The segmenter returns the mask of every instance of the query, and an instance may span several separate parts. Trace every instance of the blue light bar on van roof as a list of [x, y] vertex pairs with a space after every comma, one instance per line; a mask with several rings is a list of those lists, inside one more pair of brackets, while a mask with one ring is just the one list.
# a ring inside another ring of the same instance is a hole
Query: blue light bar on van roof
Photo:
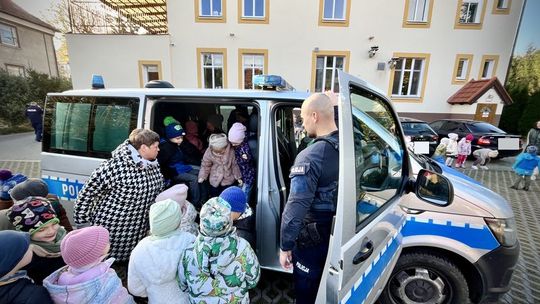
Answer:
[[295, 89], [284, 80], [281, 76], [273, 75], [255, 75], [253, 78], [253, 83], [256, 88], [260, 88], [264, 90], [289, 91], [294, 91]]
[[103, 77], [101, 75], [93, 74], [92, 77], [92, 89], [103, 89], [105, 88], [104, 83]]

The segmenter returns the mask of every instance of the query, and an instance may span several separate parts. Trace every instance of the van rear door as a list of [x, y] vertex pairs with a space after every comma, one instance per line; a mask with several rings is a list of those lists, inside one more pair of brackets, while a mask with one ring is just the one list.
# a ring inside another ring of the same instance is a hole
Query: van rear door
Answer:
[[[65, 202], [75, 200], [79, 191], [89, 176], [103, 161], [111, 156], [111, 152], [121, 143], [128, 138], [129, 133], [138, 126], [139, 112], [139, 107], [144, 96], [97, 96], [79, 95], [49, 94], [45, 106], [41, 167], [42, 177], [47, 183], [49, 187], [49, 192], [57, 195]], [[72, 208], [71, 204], [65, 204], [70, 216]]]
[[373, 303], [378, 297], [385, 285], [401, 251], [401, 229], [405, 222], [405, 215], [398, 205], [409, 171], [403, 138], [397, 117], [388, 100], [362, 80], [340, 72], [339, 76], [340, 94], [339, 104], [340, 162], [338, 204], [326, 267], [319, 289], [317, 303]]

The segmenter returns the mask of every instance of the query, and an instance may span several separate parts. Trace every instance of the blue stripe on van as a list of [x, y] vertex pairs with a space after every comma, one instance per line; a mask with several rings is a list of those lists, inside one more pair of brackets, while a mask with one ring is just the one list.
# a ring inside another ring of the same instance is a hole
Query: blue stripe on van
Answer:
[[82, 189], [84, 183], [82, 183], [77, 180], [72, 180], [50, 176], [44, 175], [43, 174], [42, 178], [47, 184], [49, 189], [49, 193], [57, 195], [60, 199], [65, 200], [76, 200], [78, 192]]
[[492, 250], [499, 247], [499, 243], [486, 225], [478, 226], [472, 225], [468, 223], [460, 224], [453, 223], [449, 221], [439, 224], [434, 222], [433, 219], [423, 220], [418, 220], [414, 217], [409, 218], [402, 232], [404, 237], [410, 236], [429, 235], [439, 236], [455, 240], [475, 249]]
[[397, 252], [399, 247], [399, 243], [398, 236], [400, 232], [399, 230], [392, 238], [392, 239], [379, 254], [379, 259], [375, 258], [371, 264], [362, 275], [359, 280], [355, 283], [353, 287], [344, 297], [339, 303], [363, 303], [368, 296], [372, 289], [377, 283], [385, 269]]

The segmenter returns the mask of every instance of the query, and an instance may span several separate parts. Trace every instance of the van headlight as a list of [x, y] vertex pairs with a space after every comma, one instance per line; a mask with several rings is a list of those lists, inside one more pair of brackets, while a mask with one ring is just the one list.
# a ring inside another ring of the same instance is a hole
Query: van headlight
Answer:
[[486, 223], [494, 235], [501, 245], [509, 247], [515, 245], [517, 241], [517, 228], [516, 223], [514, 218], [503, 219], [485, 218]]

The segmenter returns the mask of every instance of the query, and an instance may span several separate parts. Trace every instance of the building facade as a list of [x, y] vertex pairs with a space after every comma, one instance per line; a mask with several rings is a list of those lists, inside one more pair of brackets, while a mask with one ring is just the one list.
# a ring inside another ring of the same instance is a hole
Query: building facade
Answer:
[[25, 76], [28, 69], [47, 74], [52, 77], [58, 76], [59, 74], [53, 40], [55, 28], [27, 12], [10, 0], [0, 0], [0, 67], [7, 70], [11, 74]]
[[[149, 80], [158, 78], [170, 81], [177, 87], [251, 89], [251, 75], [264, 73], [281, 75], [298, 90], [321, 91], [329, 90], [338, 91], [337, 70], [342, 70], [365, 79], [385, 91], [401, 115], [431, 120], [442, 118], [474, 118], [478, 105], [451, 104], [447, 100], [470, 80], [497, 78], [504, 84], [525, 0], [391, 0], [369, 1], [337, 0], [286, 1], [266, 0], [187, 0], [166, 2], [168, 34], [119, 37], [104, 35], [67, 35], [74, 88], [87, 88], [92, 73], [103, 74], [108, 87], [139, 87]], [[504, 105], [501, 101], [494, 109], [497, 122]], [[487, 98], [496, 102], [501, 98]]]

